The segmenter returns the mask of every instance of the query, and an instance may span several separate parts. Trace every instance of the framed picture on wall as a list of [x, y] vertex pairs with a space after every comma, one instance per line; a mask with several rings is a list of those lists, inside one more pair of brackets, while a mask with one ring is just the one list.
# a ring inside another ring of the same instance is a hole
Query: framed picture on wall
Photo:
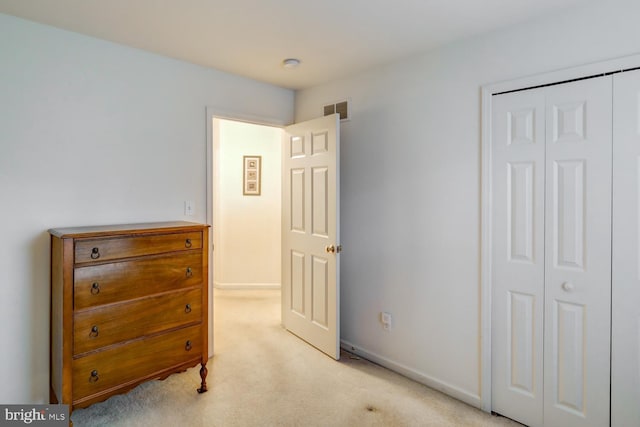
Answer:
[[248, 196], [259, 196], [261, 193], [261, 156], [243, 156], [243, 195]]

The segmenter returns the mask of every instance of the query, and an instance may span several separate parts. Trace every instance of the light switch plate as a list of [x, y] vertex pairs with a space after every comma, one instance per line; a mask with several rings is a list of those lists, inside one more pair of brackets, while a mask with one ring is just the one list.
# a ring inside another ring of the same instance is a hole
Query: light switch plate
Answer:
[[184, 213], [185, 215], [190, 216], [194, 215], [195, 208], [194, 203], [193, 201], [185, 201], [184, 204]]

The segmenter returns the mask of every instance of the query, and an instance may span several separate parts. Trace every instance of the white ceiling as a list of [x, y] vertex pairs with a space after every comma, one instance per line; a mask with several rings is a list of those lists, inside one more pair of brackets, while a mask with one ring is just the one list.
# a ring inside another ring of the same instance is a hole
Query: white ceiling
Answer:
[[[443, 44], [528, 20], [590, 0], [269, 0], [0, 0], [0, 13], [12, 15], [229, 72], [288, 88], [305, 88], [425, 51]], [[281, 60], [290, 57], [300, 58], [302, 65], [294, 70], [283, 69]]]

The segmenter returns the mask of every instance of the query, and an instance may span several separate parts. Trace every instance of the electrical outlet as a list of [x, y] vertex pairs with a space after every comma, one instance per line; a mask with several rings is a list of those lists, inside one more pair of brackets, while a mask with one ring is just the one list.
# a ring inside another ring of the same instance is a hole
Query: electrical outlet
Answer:
[[190, 216], [194, 215], [195, 207], [194, 202], [192, 201], [185, 201], [184, 204], [184, 214], [188, 216]]
[[391, 329], [392, 321], [392, 316], [390, 313], [386, 312], [381, 312], [380, 315], [380, 320], [384, 329], [386, 330], [390, 330]]

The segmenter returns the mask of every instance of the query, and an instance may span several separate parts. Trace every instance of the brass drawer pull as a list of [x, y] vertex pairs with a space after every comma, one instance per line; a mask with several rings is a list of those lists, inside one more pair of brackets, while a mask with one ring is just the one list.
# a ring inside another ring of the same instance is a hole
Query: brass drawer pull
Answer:
[[190, 351], [192, 349], [192, 345], [190, 340], [187, 340], [185, 344], [185, 349], [186, 351]]
[[98, 381], [99, 379], [98, 371], [97, 370], [93, 370], [89, 379], [89, 382], [94, 383]]
[[95, 325], [91, 328], [90, 337], [97, 337], [99, 334], [99, 330], [97, 325]]
[[100, 286], [98, 282], [94, 282], [92, 285], [91, 289], [91, 293], [92, 295], [96, 295], [100, 293]]
[[187, 238], [185, 242], [185, 246], [186, 248], [190, 248], [192, 247], [192, 243], [191, 239]]
[[185, 309], [185, 313], [189, 313], [193, 310], [192, 309], [190, 304], [186, 304]]
[[98, 259], [100, 256], [99, 249], [98, 247], [97, 247], [92, 248], [91, 256], [90, 254], [91, 259]]
[[191, 277], [193, 276], [193, 272], [191, 267], [188, 267], [186, 270], [186, 277]]

